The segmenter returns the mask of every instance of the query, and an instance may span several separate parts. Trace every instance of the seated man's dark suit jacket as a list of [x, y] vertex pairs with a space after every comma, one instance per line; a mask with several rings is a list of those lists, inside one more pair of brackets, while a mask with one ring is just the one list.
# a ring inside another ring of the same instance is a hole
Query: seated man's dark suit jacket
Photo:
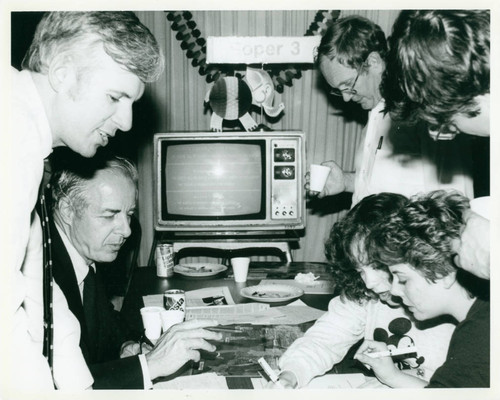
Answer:
[[54, 279], [63, 292], [67, 300], [69, 308], [80, 322], [81, 332], [80, 347], [94, 379], [93, 389], [144, 389], [142, 370], [138, 356], [134, 356], [120, 359], [119, 355], [120, 347], [124, 341], [134, 339], [133, 335], [122, 322], [118, 313], [114, 309], [106, 294], [104, 283], [97, 264], [96, 273], [97, 296], [96, 300], [98, 312], [97, 319], [98, 333], [96, 338], [90, 338], [87, 332], [84, 311], [75, 273], [71, 260], [63, 242], [53, 222], [51, 225], [53, 272]]

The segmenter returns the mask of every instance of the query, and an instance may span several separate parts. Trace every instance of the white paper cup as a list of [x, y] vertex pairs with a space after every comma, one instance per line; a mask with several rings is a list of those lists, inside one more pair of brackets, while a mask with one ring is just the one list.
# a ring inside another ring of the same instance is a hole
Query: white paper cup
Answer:
[[311, 191], [320, 192], [322, 191], [325, 185], [327, 179], [330, 172], [330, 167], [325, 166], [316, 164], [311, 164], [310, 169], [310, 177], [309, 188]]
[[181, 310], [167, 310], [163, 309], [161, 312], [161, 319], [163, 332], [166, 332], [169, 328], [173, 326], [184, 321], [185, 316], [185, 312]]
[[162, 324], [161, 313], [165, 310], [161, 307], [155, 307], [151, 306], [149, 307], [144, 307], [140, 310], [143, 323], [145, 330], [145, 334], [153, 343], [158, 340], [161, 335], [162, 329]]
[[247, 278], [249, 265], [250, 261], [250, 258], [246, 257], [234, 257], [236, 258], [231, 258], [231, 263], [233, 270], [234, 278], [235, 282], [246, 282]]

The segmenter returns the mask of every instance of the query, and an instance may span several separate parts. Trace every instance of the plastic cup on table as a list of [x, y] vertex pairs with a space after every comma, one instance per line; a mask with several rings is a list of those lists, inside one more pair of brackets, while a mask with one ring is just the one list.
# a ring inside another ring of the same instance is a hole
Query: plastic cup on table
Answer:
[[161, 335], [162, 331], [162, 324], [161, 313], [165, 310], [161, 307], [148, 306], [141, 308], [140, 312], [145, 330], [145, 334], [148, 339], [154, 344], [158, 340]]
[[316, 192], [321, 192], [325, 185], [327, 179], [330, 172], [330, 167], [325, 166], [317, 164], [311, 164], [310, 169], [310, 175], [309, 190]]
[[231, 258], [231, 264], [233, 269], [233, 273], [235, 282], [237, 282], [241, 283], [246, 282], [247, 278], [250, 260], [250, 258], [246, 257], [234, 257], [236, 258]]
[[183, 322], [185, 317], [185, 312], [181, 310], [167, 310], [163, 309], [161, 312], [161, 320], [163, 332], [165, 332], [172, 326], [177, 324]]

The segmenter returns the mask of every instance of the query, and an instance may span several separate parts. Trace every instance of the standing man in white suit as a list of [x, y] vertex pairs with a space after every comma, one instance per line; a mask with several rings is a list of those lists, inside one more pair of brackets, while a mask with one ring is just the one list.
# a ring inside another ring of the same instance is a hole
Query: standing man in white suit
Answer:
[[155, 81], [163, 71], [164, 58], [154, 37], [132, 12], [53, 12], [45, 14], [37, 28], [33, 41], [24, 60], [22, 72], [12, 69], [10, 128], [8, 134], [8, 148], [13, 164], [6, 190], [13, 202], [7, 213], [10, 247], [9, 271], [13, 274], [11, 303], [8, 311], [11, 325], [8, 347], [7, 374], [2, 376], [5, 381], [2, 385], [6, 393], [22, 390], [80, 389], [91, 387], [92, 379], [79, 348], [80, 329], [57, 285], [53, 284], [53, 372], [42, 353], [44, 332], [43, 321], [43, 288], [42, 235], [39, 217], [34, 210], [42, 179], [44, 161], [55, 147], [66, 146], [86, 157], [92, 157], [100, 146], [106, 146], [117, 131], [129, 131], [132, 124], [132, 104], [142, 96], [146, 82]]

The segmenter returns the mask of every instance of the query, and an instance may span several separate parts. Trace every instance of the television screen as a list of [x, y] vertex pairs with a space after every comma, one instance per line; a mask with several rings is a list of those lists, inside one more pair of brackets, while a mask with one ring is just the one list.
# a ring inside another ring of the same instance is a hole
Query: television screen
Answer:
[[165, 180], [164, 185], [166, 196], [165, 219], [195, 218], [200, 219], [211, 219], [215, 217], [219, 219], [227, 219], [237, 216], [243, 218], [255, 218], [263, 212], [265, 177], [263, 173], [264, 148], [263, 143], [253, 142], [206, 142], [200, 141], [195, 143], [185, 142], [175, 142], [168, 145], [166, 149], [164, 162]]
[[276, 237], [291, 234], [305, 227], [304, 175], [305, 161], [305, 136], [304, 132], [282, 131], [253, 133], [231, 132], [179, 132], [159, 133], [155, 134], [155, 229], [171, 236], [206, 236], [215, 237], [272, 235]]

